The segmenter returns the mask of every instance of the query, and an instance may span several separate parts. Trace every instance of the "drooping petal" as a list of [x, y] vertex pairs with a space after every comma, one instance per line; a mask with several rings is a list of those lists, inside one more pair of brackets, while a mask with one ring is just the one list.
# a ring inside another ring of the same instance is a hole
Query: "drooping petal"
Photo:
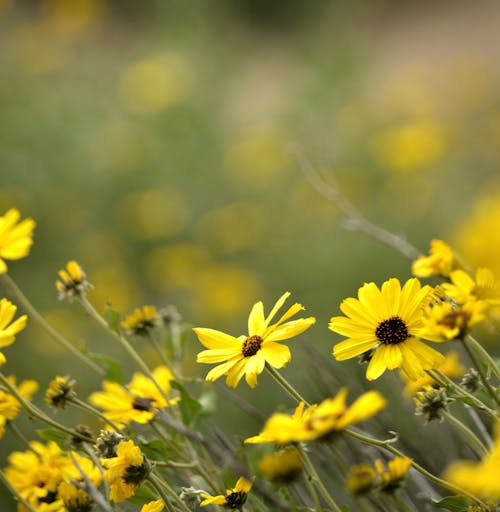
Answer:
[[392, 370], [401, 366], [402, 360], [402, 353], [400, 347], [400, 343], [395, 345], [386, 345], [384, 348], [384, 354], [386, 365], [388, 369]]
[[244, 359], [237, 360], [233, 367], [228, 371], [226, 380], [226, 384], [230, 387], [236, 387], [241, 379], [245, 373], [245, 370], [247, 362], [247, 358], [242, 358]]
[[422, 376], [425, 370], [435, 368], [444, 362], [445, 358], [441, 353], [417, 339], [413, 338], [401, 344], [401, 348], [403, 356], [403, 361], [402, 368], [411, 380], [415, 380]]
[[383, 374], [387, 368], [385, 354], [385, 349], [386, 345], [381, 345], [375, 351], [366, 371], [366, 376], [367, 380], [375, 380]]
[[285, 366], [291, 359], [291, 354], [288, 346], [281, 344], [273, 342], [265, 342], [259, 351], [267, 362], [272, 366], [276, 368], [281, 368]]
[[209, 371], [205, 378], [207, 381], [212, 382], [219, 378], [223, 375], [228, 374], [237, 363], [242, 359], [234, 358], [213, 368]]
[[246, 358], [245, 373], [245, 378], [248, 385], [252, 388], [256, 386], [257, 382], [257, 376], [263, 371], [265, 364], [265, 360], [261, 353], [260, 349], [255, 355], [250, 357]]

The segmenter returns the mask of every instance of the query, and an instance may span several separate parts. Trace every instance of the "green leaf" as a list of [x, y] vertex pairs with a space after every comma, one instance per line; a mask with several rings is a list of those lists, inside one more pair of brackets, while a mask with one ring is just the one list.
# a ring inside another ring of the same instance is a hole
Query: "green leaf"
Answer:
[[449, 496], [439, 500], [432, 500], [436, 507], [454, 512], [467, 512], [468, 503], [467, 499], [461, 496]]
[[139, 443], [141, 449], [146, 456], [151, 459], [164, 459], [168, 457], [168, 453], [166, 449], [165, 444], [163, 441], [157, 439], [150, 441]]
[[120, 325], [120, 321], [121, 317], [119, 312], [108, 305], [105, 310], [103, 315], [106, 322], [107, 322], [108, 326], [111, 331], [118, 332]]
[[348, 505], [344, 505], [341, 507], [341, 511], [344, 512], [350, 512], [350, 509]]
[[106, 355], [101, 354], [97, 353], [88, 353], [88, 357], [89, 357], [100, 365], [105, 371], [105, 379], [114, 382], [123, 383], [122, 369], [119, 363], [114, 359]]
[[194, 423], [200, 414], [202, 410], [202, 406], [198, 400], [194, 399], [182, 385], [176, 381], [171, 381], [171, 386], [179, 391], [181, 399], [179, 403], [179, 406], [184, 424], [190, 426]]
[[62, 432], [57, 430], [51, 429], [37, 429], [36, 432], [38, 436], [42, 439], [46, 441], [52, 441], [56, 443], [62, 450], [67, 450], [67, 442], [68, 434]]

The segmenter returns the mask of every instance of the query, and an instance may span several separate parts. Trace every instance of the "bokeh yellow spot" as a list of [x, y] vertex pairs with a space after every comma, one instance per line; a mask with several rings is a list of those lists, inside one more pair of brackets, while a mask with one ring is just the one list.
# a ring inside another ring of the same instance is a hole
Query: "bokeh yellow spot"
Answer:
[[162, 111], [168, 107], [177, 103], [185, 97], [188, 87], [190, 74], [186, 60], [178, 54], [162, 54], [145, 58], [132, 64], [124, 71], [120, 84], [120, 93], [124, 104], [131, 112], [144, 115], [154, 114]]

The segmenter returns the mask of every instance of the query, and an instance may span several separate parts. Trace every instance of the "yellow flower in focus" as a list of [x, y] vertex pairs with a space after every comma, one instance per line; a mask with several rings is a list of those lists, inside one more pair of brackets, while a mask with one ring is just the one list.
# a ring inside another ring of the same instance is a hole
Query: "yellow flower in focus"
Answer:
[[161, 322], [155, 306], [145, 305], [141, 308], [135, 308], [132, 314], [128, 315], [121, 323], [121, 326], [130, 334], [138, 336], [146, 336]]
[[463, 270], [456, 270], [450, 274], [451, 283], [444, 283], [442, 286], [446, 294], [455, 301], [460, 304], [464, 304], [468, 302], [482, 302], [487, 308], [500, 306], [500, 281], [497, 281], [492, 271], [487, 268], [478, 268], [475, 274], [475, 280]]
[[[14, 322], [10, 323], [12, 320], [17, 310], [17, 306], [13, 304], [7, 299], [4, 298], [0, 300], [0, 348], [2, 348], [10, 345], [14, 342], [16, 334], [25, 328], [27, 321], [27, 315], [23, 315], [15, 320]], [[0, 351], [0, 365], [6, 362], [5, 356]]]
[[[21, 409], [21, 404], [15, 397], [6, 391], [0, 389], [0, 438], [2, 438], [5, 432], [5, 426], [7, 422], [17, 417]], [[29, 401], [38, 389], [38, 383], [33, 380], [26, 380], [21, 382], [17, 388], [22, 397]], [[16, 378], [12, 375], [8, 377], [8, 379], [12, 385], [16, 386]]]
[[294, 337], [302, 333], [315, 323], [315, 317], [301, 318], [291, 321], [286, 321], [305, 308], [297, 302], [289, 308], [276, 323], [270, 323], [291, 293], [285, 292], [278, 300], [269, 314], [265, 318], [263, 303], [259, 302], [253, 306], [248, 319], [248, 336], [235, 337], [216, 330], [205, 328], [193, 328], [201, 343], [208, 349], [198, 353], [197, 362], [209, 364], [214, 363], [223, 363], [210, 370], [206, 377], [206, 381], [214, 381], [223, 375], [227, 375], [226, 384], [231, 387], [236, 387], [243, 376], [250, 387], [255, 387], [257, 383], [257, 375], [262, 372], [266, 363], [276, 368], [282, 368], [291, 360], [290, 349], [285, 345], [276, 342]]
[[383, 492], [392, 493], [398, 489], [402, 484], [408, 472], [411, 465], [412, 459], [404, 457], [396, 457], [387, 463], [387, 469], [385, 469], [381, 460], [377, 459], [375, 462], [375, 466], [379, 482], [380, 488]]
[[18, 209], [10, 209], [2, 216], [0, 216], [0, 273], [5, 273], [8, 269], [4, 259], [10, 260], [14, 260], [22, 258], [28, 255], [31, 246], [33, 242], [33, 231], [36, 224], [30, 217], [18, 223], [20, 216]]
[[156, 500], [150, 502], [146, 504], [141, 508], [140, 512], [160, 512], [164, 509], [164, 505], [162, 500]]
[[150, 472], [150, 468], [139, 447], [135, 445], [133, 440], [120, 442], [117, 448], [117, 457], [100, 460], [105, 470], [104, 476], [110, 487], [110, 499], [116, 502], [122, 502], [133, 495], [138, 485], [140, 485]]
[[369, 492], [374, 487], [376, 474], [374, 469], [368, 464], [361, 464], [350, 467], [346, 479], [345, 486], [348, 492], [357, 496], [361, 496]]
[[459, 265], [450, 246], [441, 240], [432, 240], [430, 243], [430, 247], [429, 256], [420, 255], [412, 264], [412, 273], [416, 276], [422, 278], [437, 276], [448, 277], [453, 269], [454, 271]]
[[417, 278], [409, 279], [402, 288], [398, 279], [391, 278], [379, 289], [375, 283], [367, 283], [358, 290], [358, 298], [346, 298], [339, 307], [346, 316], [332, 317], [329, 326], [331, 330], [349, 338], [334, 346], [333, 355], [339, 361], [346, 360], [373, 351], [366, 373], [366, 379], [375, 380], [388, 369], [402, 368], [410, 379], [417, 379], [428, 369], [434, 368], [443, 362], [444, 358], [440, 353], [420, 341], [417, 337], [422, 326], [422, 308], [432, 289], [428, 286], [422, 287]]
[[[453, 378], [459, 377], [464, 374], [465, 368], [460, 363], [458, 353], [454, 351], [451, 351], [445, 355], [445, 358], [442, 364], [435, 369], [438, 370], [448, 377]], [[411, 396], [416, 392], [427, 387], [436, 385], [436, 382], [427, 374], [425, 374], [417, 380], [411, 380], [401, 371], [401, 377], [406, 383], [404, 390], [404, 394], [407, 396]]]
[[[89, 400], [91, 404], [103, 410], [104, 415], [110, 420], [122, 426], [132, 421], [142, 424], [148, 423], [155, 417], [157, 409], [163, 409], [178, 402], [178, 398], [170, 399], [168, 404], [152, 380], [137, 371], [129, 384], [125, 387], [115, 382], [103, 381], [103, 391], [91, 393]], [[166, 366], [159, 366], [152, 371], [154, 378], [166, 395], [170, 393], [171, 387], [169, 381], [173, 380], [173, 376]]]
[[241, 476], [233, 489], [228, 489], [225, 496], [221, 495], [213, 496], [205, 493], [201, 493], [201, 497], [205, 499], [200, 504], [200, 506], [215, 505], [224, 506], [231, 509], [240, 509], [246, 501], [253, 484], [253, 480], [250, 481]]
[[59, 291], [59, 300], [67, 299], [71, 301], [74, 297], [78, 297], [84, 295], [93, 286], [87, 281], [85, 272], [76, 261], [71, 260], [66, 265], [66, 269], [59, 270], [58, 274], [60, 278], [56, 282], [56, 289]]
[[267, 421], [259, 435], [245, 439], [244, 443], [258, 444], [272, 442], [278, 445], [304, 441], [319, 440], [326, 438], [345, 429], [350, 425], [362, 421], [371, 417], [381, 410], [386, 405], [386, 401], [378, 391], [370, 391], [360, 396], [351, 406], [347, 407], [345, 402], [347, 394], [347, 388], [342, 388], [336, 397], [327, 399], [317, 405], [312, 405], [304, 410], [304, 405], [302, 401], [292, 415], [281, 413], [273, 414]]
[[271, 453], [267, 454], [258, 462], [257, 466], [261, 474], [271, 481], [286, 483], [292, 482], [301, 472], [303, 468], [303, 464], [297, 451], [294, 447], [290, 447], [275, 453]]

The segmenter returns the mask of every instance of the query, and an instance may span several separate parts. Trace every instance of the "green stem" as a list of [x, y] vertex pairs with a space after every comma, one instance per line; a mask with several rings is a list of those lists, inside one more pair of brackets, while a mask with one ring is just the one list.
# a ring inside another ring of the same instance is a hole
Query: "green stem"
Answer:
[[266, 362], [265, 364], [265, 368], [278, 384], [291, 396], [298, 402], [304, 402], [305, 405], [308, 406], [310, 405], [298, 392], [276, 369]]
[[176, 373], [172, 367], [171, 363], [162, 349], [158, 341], [152, 333], [148, 331], [148, 338], [154, 348], [158, 354], [162, 362], [169, 370], [172, 374], [175, 380], [178, 380]]
[[[333, 499], [324, 485], [316, 471], [303, 446], [299, 444], [297, 446], [298, 452], [305, 469], [309, 476], [311, 480], [311, 482], [315, 485], [319, 492], [328, 504], [336, 512], [342, 512], [340, 508]], [[317, 506], [317, 510], [321, 512], [321, 508]]]
[[479, 456], [484, 456], [489, 452], [486, 448], [475, 434], [463, 423], [458, 419], [446, 411], [442, 414], [461, 431], [469, 442], [470, 446], [474, 449]]
[[11, 493], [13, 495], [14, 499], [18, 501], [30, 512], [36, 512], [36, 511], [18, 492], [11, 484], [2, 470], [0, 470], [0, 479]]
[[482, 383], [488, 393], [493, 399], [500, 408], [500, 400], [497, 394], [495, 389], [490, 384], [486, 375], [485, 374], [483, 369], [474, 352], [469, 345], [468, 341], [466, 339], [462, 339], [462, 343], [468, 355], [479, 374]]
[[[467, 497], [480, 505], [484, 506], [484, 502], [475, 496], [459, 487], [434, 475], [411, 459], [411, 466], [428, 479], [444, 488], [449, 489], [457, 494], [460, 494]], [[369, 437], [349, 429], [345, 429], [345, 433], [365, 443], [382, 448], [397, 456], [402, 457], [409, 458], [390, 444], [395, 440], [380, 440], [375, 438]]]
[[149, 482], [158, 493], [167, 511], [173, 511], [173, 509], [168, 498], [163, 489], [159, 484], [154, 478], [154, 475], [150, 475], [148, 478]]
[[99, 411], [90, 405], [83, 401], [82, 401], [75, 397], [72, 397], [69, 401], [76, 406], [84, 410], [97, 417], [107, 424], [117, 432], [121, 432], [121, 428], [112, 421]]
[[51, 419], [23, 397], [19, 392], [16, 387], [12, 385], [6, 377], [0, 372], [0, 382], [8, 389], [10, 393], [16, 397], [16, 398], [29, 413], [30, 415], [51, 426], [73, 437], [76, 437], [92, 444], [94, 440], [82, 434], [64, 426]]
[[153, 460], [149, 459], [149, 461], [153, 464], [158, 467], [170, 467], [184, 469], [191, 469], [196, 467], [198, 462], [194, 461], [190, 462], [185, 462], [163, 461]]
[[472, 345], [473, 349], [480, 354], [482, 358], [486, 361], [493, 372], [498, 379], [500, 379], [500, 369], [496, 363], [490, 355], [478, 341], [472, 336], [469, 333], [465, 338], [466, 342]]
[[4, 273], [0, 277], [7, 289], [14, 295], [15, 295], [19, 302], [27, 312], [30, 317], [35, 319], [47, 333], [50, 337], [79, 359], [101, 377], [105, 375], [105, 371], [98, 365], [75, 347], [52, 327], [45, 319], [35, 308], [8, 274]]
[[28, 440], [20, 431], [14, 424], [11, 420], [6, 422], [6, 427], [16, 436], [27, 449], [31, 450], [30, 442]]
[[180, 498], [175, 491], [171, 488], [169, 484], [158, 475], [154, 472], [152, 472], [149, 477], [149, 481], [158, 489], [159, 487], [164, 489], [169, 496], [179, 505], [180, 509], [186, 512], [191, 512], [187, 506]]

